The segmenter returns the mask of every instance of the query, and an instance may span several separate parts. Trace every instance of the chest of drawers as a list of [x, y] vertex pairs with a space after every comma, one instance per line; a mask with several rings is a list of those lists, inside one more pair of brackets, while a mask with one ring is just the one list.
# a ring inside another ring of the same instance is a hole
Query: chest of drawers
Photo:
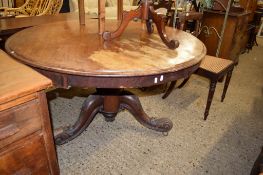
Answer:
[[51, 81], [28, 67], [12, 59], [0, 49], [0, 175], [20, 174], [25, 175], [33, 174], [42, 175], [50, 174], [54, 175], [59, 174], [59, 170], [56, 155], [51, 128], [49, 115], [46, 98], [44, 90], [51, 86]]

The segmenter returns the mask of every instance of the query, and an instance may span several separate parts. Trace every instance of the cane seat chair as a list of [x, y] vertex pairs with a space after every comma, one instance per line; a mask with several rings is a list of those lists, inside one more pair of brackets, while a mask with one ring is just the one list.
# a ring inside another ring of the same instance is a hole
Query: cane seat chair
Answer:
[[6, 7], [0, 8], [1, 11], [3, 11], [3, 15], [5, 16], [10, 15], [14, 15], [17, 17], [37, 16], [56, 14], [58, 14], [62, 6], [63, 2], [63, 0], [27, 0], [23, 6], [16, 8], [8, 8]]
[[[221, 99], [221, 103], [224, 100], [228, 87], [234, 67], [234, 65], [233, 61], [216, 57], [212, 56], [206, 55], [197, 71], [196, 70], [195, 74], [208, 78], [210, 81], [210, 86], [204, 116], [204, 120], [206, 120], [208, 115], [209, 115], [209, 111], [213, 98], [216, 86], [218, 81], [224, 77], [226, 76], [226, 78], [224, 87]], [[200, 27], [200, 22], [202, 18], [202, 13], [198, 12], [191, 12], [189, 13], [181, 13], [178, 15], [179, 19], [180, 29], [185, 30], [186, 26], [186, 21], [191, 20], [196, 20], [195, 30], [192, 33], [193, 35], [198, 36]], [[174, 88], [176, 84], [176, 81], [173, 81], [168, 88], [162, 98], [164, 99], [167, 98]], [[183, 81], [178, 87], [178, 88], [182, 88], [186, 83], [189, 79], [191, 77], [189, 77]]]

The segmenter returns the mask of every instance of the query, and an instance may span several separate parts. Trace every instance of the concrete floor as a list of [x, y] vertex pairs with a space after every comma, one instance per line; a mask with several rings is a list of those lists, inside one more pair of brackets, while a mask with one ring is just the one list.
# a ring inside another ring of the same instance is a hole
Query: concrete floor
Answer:
[[[143, 93], [138, 90], [131, 90], [139, 96], [145, 110], [150, 116], [159, 117], [169, 117], [175, 125], [167, 137], [160, 133], [144, 128], [127, 111], [119, 113], [114, 123], [105, 122], [102, 115], [98, 114], [87, 130], [74, 140], [62, 146], [57, 146], [58, 159], [62, 175], [74, 175], [80, 174], [89, 175], [93, 174], [134, 175], [182, 175], [186, 174], [201, 175], [206, 174], [217, 175], [248, 175], [263, 143], [263, 38], [259, 42], [260, 46], [256, 47], [248, 54], [241, 55], [239, 65], [235, 68], [225, 101], [221, 104], [220, 100], [223, 84], [218, 84], [214, 98], [207, 121], [203, 121], [203, 114], [206, 102], [209, 84], [207, 80], [194, 75], [183, 89], [174, 91], [165, 101], [161, 99], [162, 88], [156, 88]], [[70, 90], [60, 92], [60, 97], [50, 101], [50, 107], [54, 128], [73, 123], [77, 118], [82, 104], [86, 95], [93, 91]], [[77, 93], [78, 97], [69, 97]]]

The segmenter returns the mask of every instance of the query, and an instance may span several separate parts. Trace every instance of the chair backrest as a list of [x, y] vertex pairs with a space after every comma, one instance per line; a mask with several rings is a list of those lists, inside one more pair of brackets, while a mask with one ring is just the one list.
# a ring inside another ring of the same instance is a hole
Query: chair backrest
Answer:
[[14, 0], [0, 0], [0, 7], [5, 7], [14, 8], [15, 6]]
[[196, 21], [195, 25], [195, 29], [192, 33], [193, 35], [197, 37], [198, 36], [200, 32], [200, 28], [201, 22], [203, 15], [203, 13], [199, 12], [182, 12], [181, 14], [180, 12], [178, 16], [179, 20], [179, 29], [184, 30], [185, 32], [186, 26], [186, 22], [190, 20], [192, 20]]
[[52, 14], [58, 14], [59, 13], [61, 9], [63, 4], [63, 0], [53, 0], [52, 3], [52, 4], [49, 9], [49, 12], [47, 13]]
[[63, 2], [63, 0], [35, 0], [35, 2], [36, 2], [32, 8], [32, 10], [30, 14], [30, 16], [35, 16], [48, 15], [60, 13], [59, 12], [62, 6]]

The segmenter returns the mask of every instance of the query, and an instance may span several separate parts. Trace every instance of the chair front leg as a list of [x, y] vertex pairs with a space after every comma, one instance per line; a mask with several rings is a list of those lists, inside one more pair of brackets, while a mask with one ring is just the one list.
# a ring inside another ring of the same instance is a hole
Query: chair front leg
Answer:
[[177, 81], [172, 81], [169, 86], [168, 89], [167, 89], [162, 97], [162, 99], [164, 99], [168, 97], [171, 93], [173, 90], [175, 86]]
[[223, 102], [228, 88], [230, 80], [232, 75], [233, 70], [234, 66], [227, 74], [224, 87], [221, 99], [221, 102]]
[[190, 77], [189, 75], [189, 77], [183, 80], [183, 81], [178, 87], [180, 90], [183, 86], [184, 87], [185, 84], [189, 81]]
[[204, 120], [206, 120], [208, 115], [209, 115], [209, 112], [210, 108], [213, 98], [217, 82], [217, 80], [211, 80], [210, 85], [209, 92], [208, 96], [207, 103], [204, 115]]

